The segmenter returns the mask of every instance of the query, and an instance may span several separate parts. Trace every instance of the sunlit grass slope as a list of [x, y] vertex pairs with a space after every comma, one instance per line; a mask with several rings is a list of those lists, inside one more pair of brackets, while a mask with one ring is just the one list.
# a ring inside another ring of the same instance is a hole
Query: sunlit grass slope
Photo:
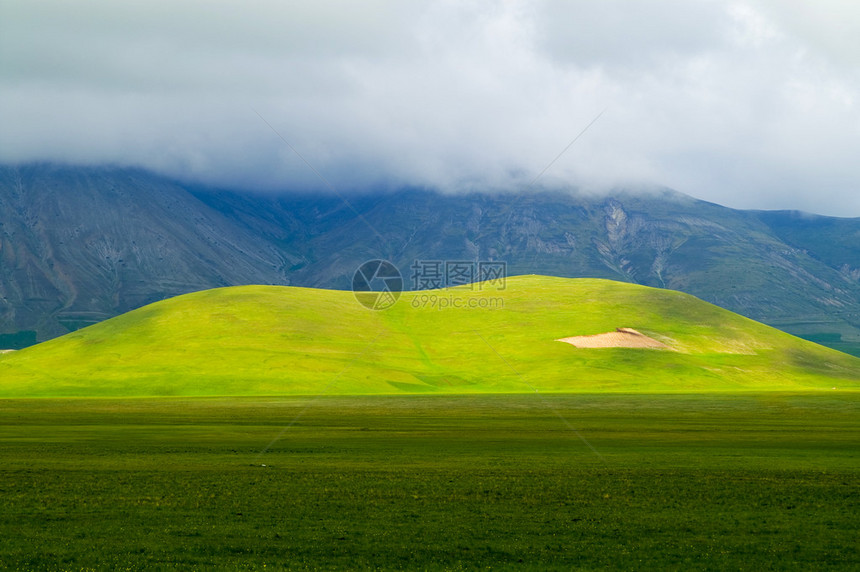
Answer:
[[[0, 396], [120, 396], [511, 392], [635, 392], [860, 389], [860, 359], [802, 340], [681, 293], [604, 280], [525, 276], [509, 278], [503, 291], [490, 284], [436, 291], [404, 293], [394, 307], [383, 311], [367, 310], [348, 292], [272, 286], [233, 287], [199, 292], [159, 302], [54, 340], [0, 358]], [[555, 339], [611, 331], [618, 327], [630, 327], [670, 345], [675, 351], [619, 348], [579, 349]]]

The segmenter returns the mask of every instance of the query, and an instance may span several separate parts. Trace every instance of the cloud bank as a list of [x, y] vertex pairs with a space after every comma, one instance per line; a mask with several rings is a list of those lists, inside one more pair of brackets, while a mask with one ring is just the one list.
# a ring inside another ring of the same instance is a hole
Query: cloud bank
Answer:
[[260, 189], [318, 188], [324, 185], [256, 114], [260, 115], [340, 191], [422, 184], [453, 191], [478, 188], [523, 189], [601, 110], [606, 112], [544, 175], [540, 183], [599, 188], [661, 184], [707, 200], [742, 208], [791, 208], [844, 216], [860, 216], [860, 6], [850, 0], [751, 0], [732, 2], [702, 0], [446, 2], [319, 0], [305, 2], [95, 1], [83, 3], [0, 0], [0, 162], [49, 160], [75, 163], [136, 165], [214, 185]]

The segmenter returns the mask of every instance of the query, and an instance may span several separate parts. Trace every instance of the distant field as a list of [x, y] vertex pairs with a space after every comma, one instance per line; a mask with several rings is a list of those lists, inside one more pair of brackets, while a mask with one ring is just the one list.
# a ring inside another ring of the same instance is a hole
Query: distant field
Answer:
[[799, 336], [804, 339], [833, 348], [856, 357], [860, 357], [860, 342], [843, 341], [841, 334], [837, 333], [810, 334]]
[[[383, 311], [367, 310], [350, 292], [267, 286], [249, 286], [203, 291], [159, 302], [54, 340], [0, 357], [0, 397], [43, 397], [204, 396], [302, 394], [388, 394], [554, 392], [698, 392], [815, 390], [819, 391], [860, 389], [860, 359], [797, 338], [679, 292], [603, 280], [521, 276], [508, 278], [504, 290], [490, 284], [422, 292], [405, 292], [395, 306]], [[666, 349], [620, 348], [576, 348], [557, 339], [614, 332], [619, 328], [630, 328], [664, 345]]]
[[856, 570], [860, 565], [860, 394], [834, 391], [824, 394], [592, 395], [507, 395], [132, 399], [0, 400], [0, 568], [16, 570], [51, 569], [343, 569], [561, 570], [607, 568], [634, 569], [813, 569]]

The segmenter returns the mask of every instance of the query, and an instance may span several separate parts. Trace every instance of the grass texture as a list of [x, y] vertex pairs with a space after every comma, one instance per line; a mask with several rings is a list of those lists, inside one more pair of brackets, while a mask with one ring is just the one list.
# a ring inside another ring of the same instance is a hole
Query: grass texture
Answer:
[[854, 392], [766, 394], [645, 395], [616, 394], [197, 398], [0, 400], [0, 569], [21, 570], [343, 570], [812, 570], [857, 570], [860, 564], [856, 543], [860, 530], [860, 458], [860, 396]]

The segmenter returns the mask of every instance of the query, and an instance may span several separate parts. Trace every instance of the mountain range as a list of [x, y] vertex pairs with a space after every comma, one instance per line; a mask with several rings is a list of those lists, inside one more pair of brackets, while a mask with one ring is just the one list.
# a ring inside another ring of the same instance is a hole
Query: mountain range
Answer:
[[[679, 290], [782, 330], [860, 356], [860, 219], [825, 217], [789, 211], [744, 211], [701, 201], [667, 189], [590, 194], [571, 189], [444, 194], [423, 188], [341, 196], [292, 192], [264, 194], [199, 187], [138, 169], [30, 164], [0, 167], [0, 348], [21, 348], [171, 296], [214, 287], [254, 284], [350, 289], [355, 270], [366, 260], [387, 259], [401, 270], [406, 288], [427, 287], [428, 271], [442, 269], [440, 286], [451, 286], [470, 277], [479, 278], [482, 264], [502, 266], [506, 276], [529, 274], [603, 278]], [[468, 272], [453, 278], [444, 272], [446, 262]]]

